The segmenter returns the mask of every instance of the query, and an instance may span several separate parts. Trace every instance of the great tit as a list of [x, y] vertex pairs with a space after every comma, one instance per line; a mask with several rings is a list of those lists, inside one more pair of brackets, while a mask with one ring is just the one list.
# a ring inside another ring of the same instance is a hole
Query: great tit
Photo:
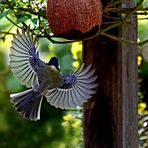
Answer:
[[13, 38], [9, 56], [10, 58], [10, 66], [12, 71], [14, 75], [20, 83], [31, 89], [18, 93], [10, 94], [10, 100], [15, 108], [16, 111], [25, 118], [35, 121], [40, 119], [40, 113], [41, 105], [44, 95], [49, 103], [57, 108], [66, 109], [73, 108], [77, 106], [81, 105], [89, 99], [96, 91], [94, 89], [99, 85], [95, 82], [97, 78], [94, 74], [95, 70], [91, 70], [91, 64], [85, 68], [83, 63], [79, 69], [73, 71], [69, 74], [64, 77], [60, 71], [58, 60], [56, 57], [52, 57], [48, 63], [43, 62], [39, 57], [39, 52], [38, 54], [37, 48], [34, 43], [33, 33], [28, 30], [26, 31], [22, 30], [21, 34], [17, 29], [17, 34]]

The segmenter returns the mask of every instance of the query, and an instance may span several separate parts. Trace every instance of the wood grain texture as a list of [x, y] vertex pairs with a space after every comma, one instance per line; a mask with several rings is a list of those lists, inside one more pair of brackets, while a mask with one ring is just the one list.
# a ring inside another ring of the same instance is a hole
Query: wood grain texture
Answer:
[[[98, 81], [99, 85], [97, 90], [97, 94], [87, 103], [84, 106], [84, 142], [85, 148], [138, 148], [138, 134], [137, 103], [137, 54], [138, 48], [134, 45], [124, 43], [120, 43], [108, 38], [100, 36], [91, 40], [83, 42], [83, 54], [85, 63], [88, 64], [92, 63], [96, 69], [96, 73], [98, 76]], [[108, 33], [128, 39], [136, 41], [137, 39], [137, 27], [136, 16], [133, 16], [129, 19], [132, 23], [127, 23], [117, 28], [110, 30]], [[126, 7], [133, 7], [133, 0], [125, 0], [121, 3]], [[101, 27], [106, 27], [105, 25]]]

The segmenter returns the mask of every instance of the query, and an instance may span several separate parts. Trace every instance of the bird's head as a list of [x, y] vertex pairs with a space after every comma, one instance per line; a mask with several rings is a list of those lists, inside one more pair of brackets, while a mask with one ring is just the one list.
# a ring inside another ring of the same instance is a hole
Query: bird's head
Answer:
[[58, 59], [56, 57], [52, 57], [48, 63], [46, 64], [50, 66], [54, 66], [56, 69], [60, 71]]

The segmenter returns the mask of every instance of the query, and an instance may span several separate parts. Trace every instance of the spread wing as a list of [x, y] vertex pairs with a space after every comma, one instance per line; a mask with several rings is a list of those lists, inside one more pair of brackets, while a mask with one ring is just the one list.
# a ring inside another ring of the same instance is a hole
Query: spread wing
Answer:
[[96, 88], [98, 84], [94, 81], [97, 79], [97, 76], [94, 76], [94, 74], [95, 70], [91, 70], [91, 65], [87, 66], [84, 70], [84, 64], [82, 64], [82, 65], [79, 69], [74, 71], [66, 77], [64, 81], [64, 85], [60, 88], [56, 88], [48, 90], [45, 96], [46, 96], [48, 102], [52, 105], [63, 109], [67, 109], [75, 107], [80, 105], [87, 101], [95, 92], [94, 88]]
[[22, 35], [17, 29], [17, 35], [13, 37], [12, 45], [10, 49], [10, 56], [9, 54], [10, 59], [10, 63], [11, 69], [17, 80], [21, 82], [21, 84], [26, 85], [26, 87], [32, 87], [34, 83], [37, 83], [38, 81], [37, 75], [35, 71], [36, 66], [42, 62], [39, 58], [38, 56], [38, 52], [36, 50], [35, 43], [34, 45], [33, 39], [33, 35], [29, 33], [29, 30], [26, 31], [22, 30]]

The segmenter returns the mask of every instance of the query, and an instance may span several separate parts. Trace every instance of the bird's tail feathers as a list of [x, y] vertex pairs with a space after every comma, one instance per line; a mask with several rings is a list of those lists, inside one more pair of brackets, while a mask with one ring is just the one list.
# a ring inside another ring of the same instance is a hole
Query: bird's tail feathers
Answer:
[[40, 93], [34, 91], [33, 89], [29, 89], [29, 90], [22, 92], [14, 94], [12, 94], [10, 95], [11, 99], [10, 101], [13, 103], [16, 110], [18, 112], [25, 118], [32, 120], [34, 120], [35, 121], [40, 119], [40, 110], [43, 97], [43, 96], [39, 94]]

